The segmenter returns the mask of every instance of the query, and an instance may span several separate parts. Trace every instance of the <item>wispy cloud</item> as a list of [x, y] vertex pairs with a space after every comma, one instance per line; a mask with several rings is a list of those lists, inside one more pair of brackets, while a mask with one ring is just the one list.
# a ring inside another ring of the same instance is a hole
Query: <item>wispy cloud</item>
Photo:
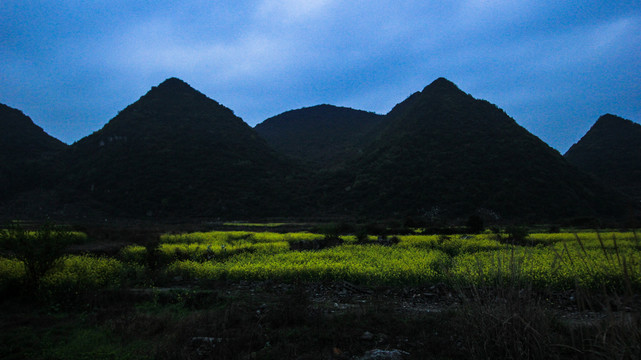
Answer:
[[189, 37], [175, 24], [165, 19], [155, 19], [141, 24], [135, 24], [120, 34], [103, 50], [109, 58], [107, 62], [114, 67], [135, 71], [156, 72], [200, 73], [213, 75], [221, 81], [236, 81], [242, 78], [255, 78], [276, 71], [282, 71], [286, 64], [287, 54], [290, 50], [288, 43], [275, 38], [259, 34], [240, 34], [236, 37], [224, 40]]
[[326, 14], [335, 1], [333, 0], [307, 0], [303, 1], [297, 0], [264, 0], [258, 3], [256, 15], [263, 20], [289, 23], [303, 21]]

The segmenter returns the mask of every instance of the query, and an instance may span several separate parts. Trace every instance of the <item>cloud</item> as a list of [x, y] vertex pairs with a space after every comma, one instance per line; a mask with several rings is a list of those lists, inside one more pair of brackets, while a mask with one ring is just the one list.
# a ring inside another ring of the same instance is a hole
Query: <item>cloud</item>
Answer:
[[456, 15], [457, 23], [467, 28], [471, 25], [475, 26], [486, 26], [494, 24], [500, 24], [511, 23], [524, 20], [522, 19], [536, 14], [535, 7], [542, 2], [523, 0], [518, 1], [508, 0], [468, 0], [460, 2], [459, 7], [458, 14]]
[[620, 46], [622, 42], [636, 41], [637, 45], [641, 40], [639, 33], [641, 30], [641, 17], [623, 17], [607, 23], [602, 24], [593, 29], [588, 37], [592, 44], [592, 48], [595, 53], [602, 54]]
[[222, 81], [236, 81], [243, 78], [255, 78], [267, 73], [282, 70], [286, 64], [287, 53], [291, 51], [287, 43], [276, 38], [258, 34], [239, 34], [227, 40], [207, 39], [207, 36], [193, 37], [181, 31], [180, 26], [166, 19], [155, 19], [135, 25], [124, 31], [102, 51], [108, 55], [107, 63], [116, 68], [125, 68], [131, 71], [192, 73], [199, 72], [210, 73]]
[[333, 0], [307, 0], [303, 1], [297, 0], [263, 0], [258, 4], [256, 15], [264, 20], [286, 22], [284, 23], [299, 22], [325, 14], [334, 2]]
[[641, 29], [639, 18], [620, 18], [601, 23], [576, 27], [565, 33], [538, 40], [539, 44], [535, 46], [531, 43], [530, 63], [541, 71], [570, 71], [574, 72], [581, 71], [580, 69], [589, 70], [589, 66], [611, 61], [633, 48], [639, 45], [638, 33]]

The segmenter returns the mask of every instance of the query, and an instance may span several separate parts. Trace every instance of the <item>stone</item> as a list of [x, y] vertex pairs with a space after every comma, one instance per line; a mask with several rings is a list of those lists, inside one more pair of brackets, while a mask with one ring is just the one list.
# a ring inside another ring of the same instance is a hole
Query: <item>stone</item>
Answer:
[[367, 331], [363, 333], [360, 338], [362, 340], [367, 340], [365, 341], [373, 340], [375, 335], [368, 331]]
[[396, 349], [390, 350], [374, 349], [366, 352], [363, 356], [358, 359], [361, 360], [402, 360], [404, 356], [409, 355], [409, 353], [401, 350]]

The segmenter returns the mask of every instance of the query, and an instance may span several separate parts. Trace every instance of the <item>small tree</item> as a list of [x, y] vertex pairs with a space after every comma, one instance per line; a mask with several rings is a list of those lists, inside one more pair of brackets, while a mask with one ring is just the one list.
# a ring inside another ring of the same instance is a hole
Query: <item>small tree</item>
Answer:
[[37, 286], [41, 278], [58, 263], [64, 254], [64, 250], [73, 242], [73, 238], [68, 230], [62, 228], [49, 223], [34, 231], [28, 231], [23, 228], [17, 222], [13, 222], [6, 229], [0, 230], [0, 249], [4, 253], [23, 262], [25, 267], [28, 285]]
[[357, 240], [357, 243], [362, 244], [363, 244], [367, 243], [369, 238], [368, 237], [367, 228], [364, 226], [362, 226], [358, 228], [355, 235]]
[[467, 230], [469, 233], [473, 234], [477, 234], [481, 233], [484, 229], [484, 223], [482, 218], [478, 215], [471, 215], [468, 219], [466, 224]]
[[508, 226], [505, 231], [508, 235], [508, 239], [511, 243], [518, 244], [524, 243], [525, 241], [529, 235], [529, 231], [526, 227], [520, 226]]

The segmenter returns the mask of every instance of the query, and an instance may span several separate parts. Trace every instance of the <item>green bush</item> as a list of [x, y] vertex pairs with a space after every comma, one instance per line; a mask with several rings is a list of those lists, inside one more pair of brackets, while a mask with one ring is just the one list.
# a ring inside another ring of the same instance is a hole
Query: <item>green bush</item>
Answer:
[[60, 268], [53, 271], [42, 278], [42, 285], [48, 288], [66, 289], [78, 291], [83, 290], [89, 290], [108, 287], [117, 287], [121, 282], [123, 277], [127, 270], [122, 262], [112, 258], [98, 257], [85, 255], [81, 256], [67, 256], [61, 259]]
[[21, 227], [19, 223], [14, 222], [0, 232], [0, 248], [5, 256], [19, 260], [24, 263], [26, 274], [26, 279], [29, 285], [33, 286], [37, 286], [42, 278], [47, 273], [58, 264], [66, 248], [73, 243], [79, 241], [80, 237], [64, 228], [48, 223], [33, 231], [28, 231]]
[[485, 229], [483, 220], [480, 216], [476, 215], [471, 215], [468, 219], [466, 223], [467, 232], [471, 234], [478, 234], [482, 232]]
[[505, 232], [507, 233], [508, 237], [508, 241], [514, 244], [520, 244], [524, 242], [527, 238], [529, 235], [529, 231], [526, 227], [518, 226], [510, 226], [506, 228]]

